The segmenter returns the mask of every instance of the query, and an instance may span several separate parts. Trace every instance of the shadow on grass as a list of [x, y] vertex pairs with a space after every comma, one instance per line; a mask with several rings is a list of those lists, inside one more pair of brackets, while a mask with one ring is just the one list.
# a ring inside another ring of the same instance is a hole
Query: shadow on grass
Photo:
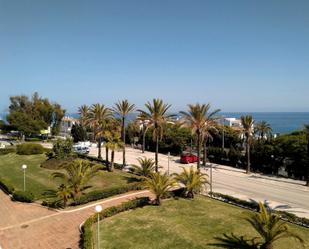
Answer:
[[243, 236], [238, 236], [232, 233], [231, 235], [225, 234], [224, 234], [220, 237], [215, 237], [215, 239], [219, 242], [210, 244], [208, 245], [215, 246], [220, 248], [237, 249], [259, 249], [260, 243], [255, 241], [258, 239], [256, 238], [248, 239]]
[[132, 176], [123, 176], [122, 178], [128, 182], [126, 183], [130, 183], [141, 182], [142, 180], [142, 178], [135, 176], [130, 177]]

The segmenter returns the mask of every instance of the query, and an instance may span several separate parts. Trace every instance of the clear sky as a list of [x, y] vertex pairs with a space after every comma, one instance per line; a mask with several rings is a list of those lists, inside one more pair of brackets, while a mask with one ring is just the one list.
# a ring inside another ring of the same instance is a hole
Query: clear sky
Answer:
[[98, 0], [22, 0], [0, 0], [0, 112], [8, 108], [9, 96], [19, 94], [30, 94], [37, 90], [40, 94], [60, 103], [69, 111], [76, 111], [77, 106], [99, 102], [110, 105], [119, 99], [127, 98], [141, 107], [145, 101], [159, 97], [172, 104], [175, 110], [184, 109], [187, 103], [210, 102], [214, 108], [220, 108], [224, 111], [309, 111], [309, 0], [303, 0], [169, 0], [114, 0], [110, 1]]

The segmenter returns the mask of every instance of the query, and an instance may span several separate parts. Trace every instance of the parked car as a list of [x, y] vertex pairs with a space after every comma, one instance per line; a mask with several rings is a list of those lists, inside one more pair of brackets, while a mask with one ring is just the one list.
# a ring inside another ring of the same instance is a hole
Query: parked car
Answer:
[[89, 154], [90, 150], [88, 147], [75, 146], [77, 147], [73, 147], [73, 151], [77, 153], [84, 154]]
[[198, 157], [196, 155], [189, 153], [183, 153], [181, 156], [180, 161], [181, 163], [186, 164], [193, 163], [198, 161]]

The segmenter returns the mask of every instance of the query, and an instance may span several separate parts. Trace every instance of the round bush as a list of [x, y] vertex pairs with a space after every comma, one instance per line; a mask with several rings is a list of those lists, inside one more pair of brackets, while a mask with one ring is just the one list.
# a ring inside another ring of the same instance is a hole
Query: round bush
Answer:
[[13, 194], [13, 199], [17, 201], [30, 203], [34, 201], [34, 196], [32, 192], [26, 191], [15, 191]]
[[20, 155], [31, 155], [40, 154], [44, 153], [44, 149], [42, 145], [34, 143], [25, 143], [23, 144], [17, 145], [17, 148], [16, 153]]

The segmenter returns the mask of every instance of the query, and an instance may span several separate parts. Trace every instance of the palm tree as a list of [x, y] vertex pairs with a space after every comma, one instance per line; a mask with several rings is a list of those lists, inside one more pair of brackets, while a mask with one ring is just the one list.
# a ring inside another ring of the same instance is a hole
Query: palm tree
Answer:
[[140, 121], [142, 124], [142, 130], [141, 128], [142, 136], [142, 153], [146, 152], [145, 151], [145, 140], [146, 134], [148, 130], [149, 126], [148, 123], [149, 125], [149, 119], [148, 121], [147, 116], [142, 113], [140, 113], [137, 118], [137, 121]]
[[269, 212], [264, 205], [260, 201], [259, 206], [260, 210], [258, 214], [254, 214], [251, 218], [246, 219], [259, 234], [263, 242], [262, 243], [260, 249], [273, 249], [273, 243], [280, 239], [292, 237], [296, 239], [301, 243], [305, 243], [302, 238], [296, 234], [290, 231], [288, 226], [286, 222], [281, 220], [279, 216], [272, 214], [270, 210]]
[[153, 102], [147, 102], [145, 105], [146, 109], [147, 107], [148, 112], [142, 110], [138, 110], [145, 119], [149, 121], [147, 126], [155, 128], [154, 129], [153, 134], [153, 138], [156, 144], [155, 159], [156, 172], [158, 172], [158, 159], [159, 141], [161, 137], [162, 139], [163, 133], [163, 126], [168, 120], [170, 118], [175, 115], [168, 115], [167, 112], [171, 105], [167, 104], [164, 104], [162, 100], [160, 99], [153, 99]]
[[111, 119], [112, 114], [111, 110], [103, 105], [99, 104], [93, 104], [89, 110], [86, 121], [87, 126], [88, 125], [93, 129], [94, 133], [94, 137], [98, 142], [98, 158], [102, 159], [101, 152], [102, 134], [102, 130], [104, 126], [104, 122], [105, 124], [110, 117]]
[[64, 183], [68, 188], [72, 189], [72, 194], [74, 198], [80, 196], [81, 192], [88, 187], [85, 185], [88, 183], [91, 178], [93, 178], [100, 168], [99, 164], [95, 166], [92, 165], [87, 161], [79, 159], [76, 160], [67, 162], [63, 164], [60, 168], [64, 170], [65, 172], [66, 173], [60, 172], [55, 172], [51, 174], [52, 179], [58, 178], [63, 179]]
[[61, 184], [57, 190], [56, 192], [56, 196], [60, 198], [63, 202], [63, 207], [65, 208], [67, 205], [67, 203], [69, 199], [72, 195], [72, 189], [64, 184]]
[[158, 172], [151, 174], [144, 182], [144, 186], [150, 190], [155, 196], [155, 203], [156, 205], [160, 205], [161, 204], [161, 200], [168, 192], [174, 185], [174, 181], [169, 177], [167, 173], [161, 174]]
[[80, 124], [83, 125], [81, 126], [85, 128], [86, 124], [87, 116], [88, 116], [89, 108], [87, 105], [83, 105], [78, 108], [78, 113], [80, 116]]
[[194, 198], [194, 194], [196, 193], [200, 193], [205, 187], [205, 185], [209, 183], [207, 178], [207, 174], [203, 174], [199, 171], [195, 171], [192, 166], [189, 170], [183, 167], [183, 172], [173, 174], [174, 176], [175, 181], [181, 184], [185, 189], [185, 193], [188, 198]]
[[155, 163], [153, 159], [148, 158], [144, 157], [145, 158], [138, 158], [139, 166], [137, 165], [132, 165], [131, 172], [139, 176], [145, 177], [149, 177], [151, 174], [155, 172]]
[[243, 128], [243, 132], [245, 136], [246, 140], [246, 148], [247, 164], [247, 168], [246, 172], [247, 174], [250, 173], [250, 145], [252, 141], [253, 127], [254, 121], [252, 116], [250, 115], [246, 116], [241, 116], [241, 123]]
[[[215, 120], [214, 116], [220, 111], [219, 109], [209, 113], [210, 108], [210, 104], [200, 104], [198, 103], [194, 105], [190, 104], [188, 106], [188, 111], [186, 112], [182, 111], [180, 112], [184, 117], [186, 123], [191, 129], [193, 134], [195, 134], [197, 138], [197, 154], [198, 158], [197, 165], [197, 169], [200, 170], [200, 164], [201, 144], [203, 140], [203, 138], [208, 136], [209, 138], [209, 130], [213, 127], [215, 126]], [[205, 143], [205, 147], [207, 147], [206, 146], [206, 142]], [[207, 149], [205, 148], [205, 153]], [[206, 155], [205, 158], [206, 160]]]
[[124, 168], [126, 164], [125, 147], [126, 142], [125, 139], [125, 120], [128, 114], [134, 111], [135, 107], [135, 105], [128, 102], [128, 100], [121, 100], [123, 101], [118, 101], [118, 103], [115, 103], [115, 107], [113, 109], [114, 113], [120, 116], [121, 120], [121, 130], [123, 146], [123, 166]]
[[106, 143], [106, 147], [111, 150], [111, 162], [108, 168], [110, 172], [114, 170], [114, 161], [115, 151], [117, 151], [122, 148], [123, 148], [124, 145], [121, 139], [121, 134], [119, 130], [118, 131], [117, 126], [114, 126], [114, 129], [110, 130], [111, 131], [106, 131], [105, 136], [107, 141]]
[[309, 124], [306, 124], [305, 127], [305, 131], [307, 139], [307, 173], [306, 186], [309, 186]]
[[265, 121], [260, 121], [262, 122], [258, 122], [255, 126], [254, 131], [257, 135], [258, 134], [259, 139], [261, 138], [263, 140], [266, 134], [266, 137], [270, 136], [272, 131], [271, 125], [269, 124]]

